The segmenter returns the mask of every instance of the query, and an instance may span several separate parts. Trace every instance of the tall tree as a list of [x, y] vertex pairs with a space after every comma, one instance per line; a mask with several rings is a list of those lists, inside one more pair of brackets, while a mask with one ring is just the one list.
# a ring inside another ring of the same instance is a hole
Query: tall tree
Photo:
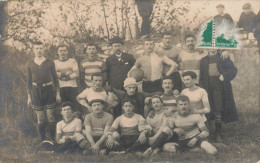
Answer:
[[150, 18], [153, 11], [153, 6], [155, 2], [155, 0], [135, 0], [135, 2], [137, 6], [139, 14], [142, 18], [141, 32], [141, 36], [143, 35], [150, 34], [151, 30], [151, 20]]

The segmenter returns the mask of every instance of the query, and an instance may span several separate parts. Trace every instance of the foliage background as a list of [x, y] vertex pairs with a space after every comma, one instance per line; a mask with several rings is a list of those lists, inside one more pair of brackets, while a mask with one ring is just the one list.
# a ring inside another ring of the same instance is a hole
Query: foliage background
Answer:
[[[130, 155], [115, 157], [86, 157], [79, 155], [59, 156], [48, 154], [40, 154], [36, 152], [35, 147], [37, 143], [35, 125], [35, 116], [31, 109], [27, 107], [26, 103], [27, 99], [26, 90], [26, 75], [25, 63], [33, 56], [31, 53], [31, 41], [39, 39], [45, 42], [46, 46], [46, 55], [52, 58], [56, 58], [56, 51], [55, 46], [61, 41], [65, 41], [70, 47], [71, 56], [74, 56], [76, 43], [81, 42], [86, 43], [90, 40], [100, 43], [104, 42], [109, 38], [118, 35], [128, 40], [125, 44], [124, 49], [132, 53], [134, 48], [143, 43], [142, 39], [139, 39], [138, 32], [141, 22], [140, 18], [134, 5], [132, 0], [89, 1], [77, 0], [76, 1], [68, 0], [63, 1], [59, 0], [40, 0], [34, 1], [28, 0], [8, 1], [7, 12], [9, 16], [7, 23], [7, 38], [4, 46], [1, 41], [0, 48], [1, 58], [0, 73], [0, 161], [9, 162], [31, 162], [78, 161], [118, 161], [122, 160], [143, 161], [138, 157]], [[259, 119], [260, 115], [259, 104], [259, 73], [259, 55], [255, 46], [248, 46], [241, 50], [233, 51], [238, 72], [237, 76], [232, 82], [235, 99], [239, 115], [239, 121], [236, 123], [232, 123], [224, 125], [224, 142], [228, 147], [219, 147], [219, 153], [216, 157], [206, 155], [202, 152], [196, 153], [189, 153], [172, 155], [168, 154], [152, 157], [149, 161], [174, 160], [178, 161], [235, 162], [255, 162], [260, 159], [260, 135], [259, 131], [260, 127]], [[216, 15], [215, 6], [221, 1], [200, 1], [200, 3], [195, 3], [192, 1], [169, 1], [157, 0], [154, 9], [154, 16], [152, 23], [152, 34], [157, 40], [160, 33], [165, 29], [173, 31], [175, 35], [174, 40], [174, 44], [181, 42], [185, 33], [193, 31], [205, 18]], [[237, 21], [244, 1], [236, 1], [236, 7], [234, 7], [234, 1], [223, 2], [226, 6], [226, 10], [231, 12], [234, 19]], [[258, 11], [257, 6], [260, 6], [258, 1], [251, 1], [253, 5], [254, 10]], [[104, 18], [104, 12], [103, 5], [106, 13]], [[105, 16], [107, 19], [107, 25], [105, 21]]]

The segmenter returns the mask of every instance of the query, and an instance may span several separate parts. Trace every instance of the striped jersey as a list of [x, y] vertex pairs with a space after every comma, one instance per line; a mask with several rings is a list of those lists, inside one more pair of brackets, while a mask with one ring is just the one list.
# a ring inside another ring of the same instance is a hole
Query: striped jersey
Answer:
[[73, 136], [75, 132], [81, 132], [82, 130], [82, 123], [80, 119], [76, 118], [75, 117], [72, 121], [68, 122], [68, 123], [63, 120], [57, 123], [56, 130], [57, 134], [62, 134], [62, 136]]
[[185, 131], [184, 136], [179, 138], [181, 140], [192, 138], [200, 133], [200, 127], [201, 129], [204, 125], [205, 126], [204, 122], [201, 116], [202, 115], [196, 114], [191, 114], [187, 116], [183, 116], [179, 114], [179, 112], [178, 111], [175, 115], [174, 120], [175, 127], [178, 128], [183, 129]]
[[190, 71], [194, 71], [197, 75], [196, 83], [198, 84], [199, 83], [200, 67], [200, 62], [202, 58], [206, 56], [205, 54], [200, 54], [197, 52], [191, 53], [183, 50], [183, 51], [180, 52], [179, 56], [181, 60], [180, 65], [180, 69], [184, 71], [182, 72]]
[[121, 131], [121, 135], [139, 135], [140, 133], [141, 132], [146, 129], [145, 123], [145, 119], [140, 115], [139, 114], [135, 114], [130, 118], [126, 117], [123, 115], [120, 116], [116, 118], [112, 125], [113, 128], [116, 129], [120, 129]]
[[104, 113], [102, 117], [97, 117], [92, 113], [91, 113], [87, 115], [86, 116], [84, 121], [84, 125], [86, 126], [90, 126], [92, 130], [92, 136], [102, 136], [104, 134], [104, 130], [106, 126], [111, 126], [113, 122], [113, 116], [110, 114], [106, 112], [102, 112]]
[[164, 108], [168, 108], [168, 107], [173, 109], [173, 111], [177, 111], [178, 110], [177, 105], [177, 103], [175, 95], [174, 96], [172, 91], [171, 93], [166, 93], [162, 94], [161, 98], [163, 102]]
[[105, 101], [107, 101], [108, 96], [106, 91], [105, 91], [103, 87], [102, 91], [95, 91], [94, 92], [93, 87], [89, 87], [91, 88], [87, 88], [82, 92], [78, 95], [78, 98], [82, 99], [86, 99], [89, 102], [95, 99], [101, 99]]
[[92, 86], [91, 75], [94, 73], [103, 73], [107, 71], [106, 63], [102, 60], [97, 58], [97, 59], [92, 60], [86, 59], [80, 62], [80, 64], [79, 69], [80, 73], [85, 75], [85, 82], [88, 87], [91, 87]]
[[146, 119], [146, 121], [152, 128], [152, 133], [155, 134], [157, 133], [161, 126], [164, 118], [165, 113], [163, 110], [161, 113], [157, 114], [155, 114], [153, 118], [150, 118], [149, 115]]
[[[54, 60], [56, 71], [57, 72], [65, 73], [66, 72], [77, 73], [78, 75], [78, 65], [75, 59], [73, 58], [69, 58], [69, 59], [65, 61], [55, 60]], [[59, 79], [59, 83], [61, 88], [64, 87], [77, 87], [77, 85], [76, 78], [71, 80], [66, 81], [62, 80]]]

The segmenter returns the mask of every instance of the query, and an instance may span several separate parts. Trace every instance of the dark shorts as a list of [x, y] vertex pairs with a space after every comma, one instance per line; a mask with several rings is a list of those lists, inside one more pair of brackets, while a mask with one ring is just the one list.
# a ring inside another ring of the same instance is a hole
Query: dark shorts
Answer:
[[189, 139], [179, 140], [177, 142], [178, 146], [179, 144], [179, 149], [182, 151], [186, 149], [188, 149], [200, 146], [203, 141], [205, 141], [205, 139], [202, 139], [198, 140], [194, 147], [188, 147], [187, 145], [192, 138], [187, 138]]
[[52, 85], [44, 87], [40, 86], [32, 86], [31, 95], [32, 104], [32, 108], [36, 110], [37, 111], [42, 111], [45, 109], [43, 108], [50, 109], [54, 109], [56, 106], [56, 97], [55, 92]]
[[83, 111], [83, 109], [76, 99], [76, 98], [79, 93], [79, 91], [77, 87], [61, 87], [60, 90], [61, 99], [62, 103], [64, 101], [69, 101], [73, 104], [72, 105], [74, 111], [78, 111], [82, 113]]
[[143, 83], [143, 87], [142, 85], [143, 89], [143, 92], [153, 93], [156, 92], [163, 92], [162, 84], [162, 80], [160, 79], [153, 81], [144, 81]]

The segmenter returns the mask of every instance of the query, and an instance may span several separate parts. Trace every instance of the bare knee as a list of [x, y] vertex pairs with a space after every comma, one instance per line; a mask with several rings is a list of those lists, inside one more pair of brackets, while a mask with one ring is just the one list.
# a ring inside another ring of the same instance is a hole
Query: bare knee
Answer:
[[216, 147], [215, 147], [207, 141], [203, 141], [200, 146], [201, 146], [202, 149], [206, 151], [204, 152], [211, 154], [211, 155], [215, 155], [217, 152], [217, 151]]
[[47, 118], [48, 122], [55, 122], [54, 111], [55, 110], [49, 110], [48, 108], [47, 113]]

